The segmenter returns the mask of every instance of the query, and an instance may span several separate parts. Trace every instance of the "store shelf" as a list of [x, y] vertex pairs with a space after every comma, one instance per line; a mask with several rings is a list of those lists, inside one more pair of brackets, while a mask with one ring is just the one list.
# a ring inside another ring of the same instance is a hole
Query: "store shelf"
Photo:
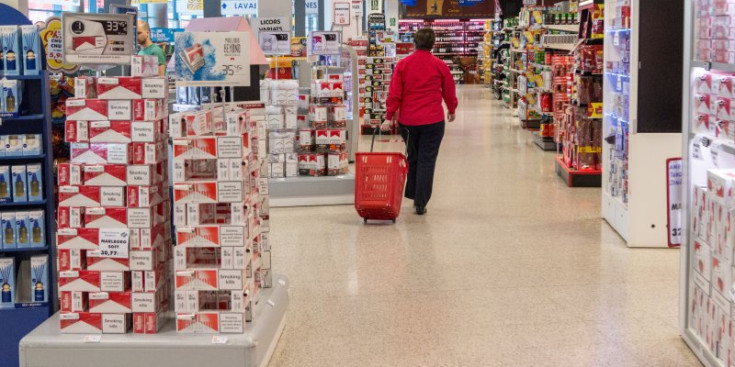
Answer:
[[29, 115], [25, 115], [17, 117], [0, 117], [0, 123], [8, 122], [12, 122], [19, 121], [17, 122], [28, 121], [34, 121], [43, 120], [46, 118], [44, 114], [31, 114]]
[[41, 80], [43, 77], [43, 75], [19, 75], [15, 76], [9, 75], [3, 75], [3, 78], [11, 80]]
[[32, 202], [18, 202], [4, 203], [0, 203], [0, 210], [9, 209], [19, 209], [33, 207], [38, 207], [45, 206], [47, 202], [47, 200], [42, 200], [44, 201]]
[[561, 157], [556, 157], [556, 173], [563, 181], [567, 183], [568, 187], [601, 187], [602, 173], [600, 170], [584, 170], [580, 171], [572, 169], [566, 165]]
[[544, 44], [543, 47], [552, 49], [568, 51], [572, 51], [575, 47], [577, 43], [563, 44], [559, 44], [552, 43], [548, 44]]
[[355, 176], [351, 172], [346, 175], [310, 177], [302, 176], [286, 178], [273, 178], [269, 179], [269, 185], [270, 201], [271, 207], [300, 206], [331, 205], [350, 204], [354, 202], [354, 196]]
[[556, 31], [567, 32], [572, 32], [577, 33], [579, 30], [579, 24], [565, 25], [560, 24], [558, 25], [545, 25], [544, 27], [547, 29]]
[[6, 157], [0, 156], [0, 163], [4, 163], [6, 162], [9, 164], [32, 161], [42, 160], [46, 158], [46, 157], [45, 153], [41, 155], [24, 156]]
[[[49, 247], [42, 247], [40, 248], [24, 248], [4, 249], [0, 249], [0, 254], [5, 254], [24, 253], [28, 253], [45, 252], [49, 250]], [[0, 310], [2, 310], [1, 307]]]
[[534, 140], [535, 145], [536, 145], [544, 151], [556, 151], [556, 145], [551, 137], [543, 137], [537, 132], [530, 132]]

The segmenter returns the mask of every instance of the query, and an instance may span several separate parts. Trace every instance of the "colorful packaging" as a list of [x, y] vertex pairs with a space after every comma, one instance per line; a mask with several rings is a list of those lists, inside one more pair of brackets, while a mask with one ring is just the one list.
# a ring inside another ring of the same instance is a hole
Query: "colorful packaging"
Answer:
[[26, 166], [12, 166], [11, 169], [12, 178], [12, 182], [13, 202], [28, 202], [28, 194], [27, 173]]
[[22, 41], [23, 57], [23, 71], [24, 75], [38, 75], [43, 66], [43, 55], [41, 52], [41, 41], [38, 30], [38, 27], [34, 25], [26, 25], [20, 26]]
[[48, 300], [48, 257], [45, 255], [39, 255], [30, 257], [31, 269], [31, 286], [32, 302], [47, 302]]
[[14, 258], [0, 258], [0, 307], [14, 307], [15, 291], [15, 267]]
[[27, 166], [28, 202], [38, 202], [43, 200], [43, 173], [41, 164], [31, 164]]

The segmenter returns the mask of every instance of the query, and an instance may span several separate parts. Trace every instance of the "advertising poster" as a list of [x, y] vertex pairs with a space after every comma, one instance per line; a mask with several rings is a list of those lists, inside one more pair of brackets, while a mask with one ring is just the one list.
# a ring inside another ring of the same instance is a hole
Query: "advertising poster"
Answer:
[[47, 20], [43, 29], [39, 32], [45, 52], [46, 56], [48, 70], [51, 72], [62, 72], [68, 74], [75, 74], [79, 68], [79, 64], [64, 64], [63, 59], [63, 48], [62, 25], [61, 19], [57, 17], [52, 17]]
[[250, 82], [250, 35], [246, 32], [184, 32], [175, 34], [175, 74], [179, 85], [186, 86], [249, 86]]
[[62, 17], [63, 23], [63, 52], [64, 62], [71, 64], [96, 64], [111, 65], [130, 64], [130, 55], [135, 54], [134, 14], [97, 14], [75, 13], [64, 13]]
[[341, 34], [340, 32], [326, 31], [314, 31], [310, 33], [308, 44], [309, 55], [335, 55], [339, 53], [340, 38]]
[[291, 55], [291, 45], [290, 32], [281, 32], [263, 31], [259, 33], [259, 42], [261, 49], [265, 55]]

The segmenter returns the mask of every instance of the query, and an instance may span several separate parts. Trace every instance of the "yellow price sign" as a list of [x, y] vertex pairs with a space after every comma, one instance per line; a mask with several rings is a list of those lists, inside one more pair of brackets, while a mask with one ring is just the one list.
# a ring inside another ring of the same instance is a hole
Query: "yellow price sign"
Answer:
[[45, 27], [39, 32], [46, 55], [47, 66], [49, 71], [58, 72], [62, 72], [66, 74], [75, 74], [79, 68], [79, 65], [67, 64], [63, 64], [63, 47], [62, 22], [60, 18], [56, 17], [52, 17], [47, 19]]
[[603, 152], [601, 147], [588, 146], [583, 147], [581, 146], [577, 148], [577, 152], [579, 153], [586, 154], [594, 154]]
[[588, 107], [588, 115], [589, 117], [594, 119], [598, 119], [602, 118], [603, 112], [603, 103], [590, 103]]

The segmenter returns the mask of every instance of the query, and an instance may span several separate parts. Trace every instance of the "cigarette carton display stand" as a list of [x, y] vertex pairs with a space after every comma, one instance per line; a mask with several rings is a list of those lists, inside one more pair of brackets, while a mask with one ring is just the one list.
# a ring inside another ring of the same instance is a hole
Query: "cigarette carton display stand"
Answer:
[[[33, 186], [38, 198], [30, 201], [14, 201], [9, 198], [0, 203], [0, 215], [21, 212], [45, 213], [35, 230], [25, 227], [24, 236], [42, 240], [30, 245], [0, 245], [0, 273], [4, 273], [0, 282], [3, 302], [0, 307], [0, 366], [18, 366], [18, 343], [22, 337], [51, 316], [56, 308], [55, 270], [53, 237], [54, 229], [53, 215], [55, 208], [53, 178], [51, 146], [50, 94], [48, 73], [42, 70], [39, 75], [3, 76], [8, 80], [23, 84], [19, 95], [12, 96], [19, 102], [15, 113], [0, 113], [0, 136], [5, 137], [13, 136], [17, 142], [21, 142], [23, 136], [31, 136], [40, 152], [15, 153], [11, 156], [4, 154], [0, 157], [0, 167], [24, 167], [31, 166], [40, 171], [41, 177], [36, 176], [36, 183], [50, 183]], [[0, 11], [3, 15], [0, 25], [14, 25], [24, 18], [23, 24], [32, 24], [15, 10], [0, 3]], [[0, 195], [12, 192], [11, 181], [0, 182]], [[30, 274], [34, 271], [45, 274], [45, 284]], [[42, 267], [31, 266], [31, 259], [45, 259]], [[14, 281], [8, 283], [8, 277]]]
[[289, 301], [288, 294], [289, 282], [286, 277], [275, 275], [273, 281], [273, 288], [262, 288], [260, 300], [254, 305], [255, 319], [248, 323], [243, 334], [182, 334], [176, 332], [174, 323], [169, 322], [156, 334], [142, 336], [131, 334], [106, 334], [93, 336], [80, 334], [61, 334], [58, 327], [59, 321], [57, 314], [24, 338], [20, 344], [20, 367], [59, 367], [59, 361], [64, 361], [65, 365], [81, 367], [93, 367], [117, 365], [125, 365], [141, 367], [220, 366], [266, 367], [285, 325], [285, 317]]

